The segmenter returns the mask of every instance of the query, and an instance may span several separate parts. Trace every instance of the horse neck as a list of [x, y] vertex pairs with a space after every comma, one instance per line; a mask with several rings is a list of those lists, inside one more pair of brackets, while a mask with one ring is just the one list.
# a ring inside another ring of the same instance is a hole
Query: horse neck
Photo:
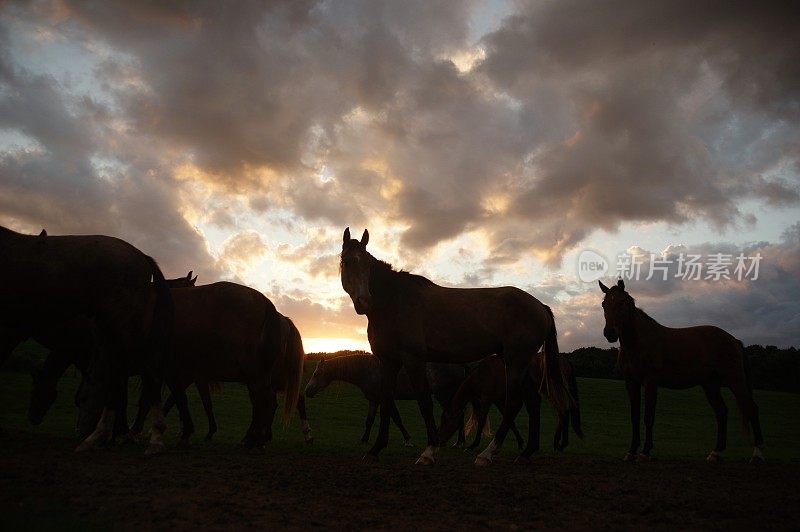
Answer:
[[360, 386], [366, 379], [370, 372], [370, 361], [367, 357], [353, 356], [339, 358], [328, 361], [331, 381], [341, 381]]
[[649, 316], [639, 308], [634, 308], [633, 314], [633, 318], [628, 325], [620, 330], [620, 346], [625, 350], [634, 353], [641, 349], [649, 346], [653, 341], [657, 341], [656, 337], [658, 332], [663, 328], [658, 322]]

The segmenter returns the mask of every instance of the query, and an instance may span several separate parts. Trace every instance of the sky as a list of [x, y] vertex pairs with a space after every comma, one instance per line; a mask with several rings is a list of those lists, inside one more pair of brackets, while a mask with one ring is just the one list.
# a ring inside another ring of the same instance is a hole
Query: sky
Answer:
[[[598, 285], [578, 275], [584, 250], [594, 250], [609, 266], [602, 279], [615, 283], [617, 256], [627, 254], [649, 265], [668, 260], [668, 278], [625, 278], [640, 307], [668, 326], [715, 324], [748, 343], [800, 346], [800, 4], [789, 2], [603, 1], [325, 1], [191, 2], [62, 0], [0, 3], [0, 224], [26, 233], [105, 234], [121, 237], [157, 259], [168, 277], [196, 273], [201, 284], [228, 279], [258, 288], [299, 325], [308, 352], [366, 348], [366, 317], [356, 315], [338, 277], [342, 230], [371, 231], [369, 250], [377, 257], [451, 287], [517, 285], [554, 308], [562, 351], [605, 343]], [[687, 280], [679, 277], [678, 259], [697, 254], [705, 266], [714, 255], [760, 257], [758, 275]]]

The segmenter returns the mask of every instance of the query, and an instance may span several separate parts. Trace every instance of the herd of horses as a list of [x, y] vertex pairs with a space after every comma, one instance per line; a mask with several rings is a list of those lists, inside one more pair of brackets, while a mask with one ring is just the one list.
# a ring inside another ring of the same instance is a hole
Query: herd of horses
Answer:
[[[76, 398], [80, 452], [104, 445], [118, 437], [133, 439], [143, 433], [147, 417], [152, 424], [146, 454], [164, 452], [164, 413], [174, 404], [181, 419], [180, 445], [187, 445], [195, 430], [185, 394], [188, 385], [196, 385], [208, 419], [208, 439], [217, 431], [209, 390], [221, 382], [241, 382], [247, 387], [252, 409], [251, 423], [240, 444], [246, 448], [260, 448], [271, 439], [278, 394], [284, 394], [284, 420], [299, 410], [305, 441], [313, 441], [304, 399], [313, 397], [335, 380], [350, 382], [361, 389], [369, 405], [362, 442], [368, 442], [376, 415], [380, 412], [378, 434], [366, 457], [374, 460], [387, 445], [390, 420], [410, 442], [394, 400], [416, 400], [426, 428], [427, 445], [416, 463], [426, 465], [435, 463], [437, 450], [458, 432], [457, 444], [464, 443], [470, 427], [476, 428], [472, 449], [478, 448], [493, 404], [502, 412], [502, 420], [488, 446], [475, 459], [476, 465], [491, 465], [510, 430], [522, 452], [518, 459], [527, 460], [539, 449], [541, 397], [546, 397], [559, 416], [552, 447], [558, 451], [567, 447], [569, 427], [582, 438], [577, 381], [567, 358], [559, 354], [555, 319], [551, 309], [526, 292], [513, 287], [467, 289], [443, 287], [421, 276], [398, 270], [368, 253], [369, 232], [354, 240], [347, 228], [343, 234], [340, 269], [342, 287], [352, 300], [356, 313], [368, 316], [368, 337], [373, 354], [345, 356], [320, 361], [303, 393], [301, 386], [305, 355], [300, 331], [261, 292], [229, 281], [196, 286], [196, 276], [166, 280], [156, 262], [130, 244], [114, 237], [25, 235], [0, 226], [0, 364], [22, 340], [33, 338], [51, 351], [35, 378], [29, 408], [29, 421], [39, 424], [55, 399], [57, 381], [72, 364], [83, 376]], [[718, 327], [667, 328], [639, 309], [621, 281], [609, 288], [601, 283], [606, 340], [620, 343], [618, 362], [630, 400], [632, 438], [625, 460], [648, 460], [653, 446], [653, 424], [658, 386], [681, 389], [701, 385], [717, 419], [717, 442], [707, 460], [717, 462], [726, 446], [727, 410], [719, 389], [730, 388], [754, 441], [753, 461], [762, 461], [763, 438], [750, 383], [748, 362], [740, 341]], [[127, 421], [128, 379], [135, 374], [142, 378], [138, 412], [131, 428]], [[530, 418], [527, 444], [517, 429], [515, 418], [524, 405]], [[645, 397], [645, 442], [640, 451], [641, 389]], [[443, 407], [438, 426], [433, 413], [433, 398]], [[171, 395], [162, 406], [161, 393], [165, 383]], [[468, 404], [471, 408], [470, 421], [463, 421]]]

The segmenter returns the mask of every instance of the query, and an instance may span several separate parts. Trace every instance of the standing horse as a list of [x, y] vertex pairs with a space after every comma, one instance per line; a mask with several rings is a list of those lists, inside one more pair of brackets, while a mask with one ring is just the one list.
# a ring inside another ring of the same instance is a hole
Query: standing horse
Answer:
[[[281, 351], [273, 366], [271, 378], [271, 394], [292, 392], [292, 372], [300, 363], [301, 373], [305, 355], [301, 335], [291, 319], [281, 315]], [[216, 382], [210, 382], [206, 377], [194, 381], [206, 413], [209, 425], [209, 429], [205, 439], [209, 442], [217, 431], [217, 427], [210, 396], [210, 386]], [[309, 444], [313, 442], [312, 430], [308, 421], [304, 396], [300, 393], [298, 387], [297, 408], [305, 441]], [[181, 371], [182, 375], [180, 381], [183, 386], [187, 387], [191, 384], [193, 372], [190, 367]], [[175, 402], [171, 395], [164, 403], [164, 412], [166, 416]], [[140, 410], [133, 431], [141, 430], [143, 412]], [[269, 426], [265, 436], [266, 441], [271, 441], [271, 430]], [[272, 398], [270, 405], [277, 405], [277, 398]], [[287, 401], [291, 400], [288, 396]]]
[[753, 399], [749, 373], [749, 365], [741, 342], [722, 329], [712, 326], [699, 326], [684, 328], [670, 328], [662, 325], [635, 306], [635, 301], [625, 290], [624, 282], [620, 279], [617, 284], [609, 288], [599, 281], [599, 286], [605, 295], [602, 304], [605, 317], [604, 337], [610, 342], [620, 341], [619, 365], [625, 380], [630, 403], [632, 433], [631, 444], [624, 460], [629, 461], [636, 459], [640, 443], [639, 425], [642, 387], [645, 393], [645, 444], [637, 459], [649, 460], [653, 444], [653, 427], [658, 386], [675, 389], [687, 389], [700, 384], [714, 411], [717, 424], [716, 446], [706, 459], [713, 462], [719, 461], [726, 447], [727, 427], [727, 409], [719, 389], [724, 385], [732, 391], [743, 416], [745, 432], [749, 423], [752, 428], [755, 441], [752, 461], [763, 461], [763, 440], [756, 403]]
[[[467, 449], [474, 449], [478, 447], [486, 424], [490, 408], [494, 404], [501, 412], [505, 409], [506, 387], [505, 365], [500, 357], [493, 355], [482, 360], [461, 385], [452, 403], [450, 419], [453, 419], [462, 412], [468, 403], [473, 403], [472, 415], [466, 426], [476, 427], [476, 435], [474, 441]], [[560, 415], [553, 442], [554, 449], [558, 452], [563, 451], [568, 445], [568, 431], [571, 418], [574, 431], [578, 437], [583, 438], [580, 420], [580, 409], [578, 397], [577, 381], [572, 366], [566, 357], [560, 355], [559, 360], [563, 376], [568, 385], [570, 393], [574, 401], [567, 413]], [[541, 398], [537, 393], [525, 402], [529, 417], [529, 432], [528, 445], [521, 454], [527, 458], [539, 449], [540, 431], [540, 410]], [[544, 357], [539, 353], [533, 360], [529, 368], [530, 376], [533, 382], [541, 382], [544, 369]], [[519, 448], [523, 448], [523, 440], [516, 427], [513, 423], [511, 429], [517, 440]], [[441, 432], [446, 435], [454, 429], [452, 423], [443, 425]]]
[[[277, 403], [273, 388], [273, 368], [283, 349], [286, 330], [280, 314], [265, 296], [252, 288], [228, 282], [218, 282], [209, 285], [172, 289], [175, 312], [171, 349], [175, 358], [172, 377], [181, 395], [190, 382], [241, 382], [247, 386], [252, 408], [251, 424], [241, 443], [244, 447], [260, 448], [271, 435], [271, 427]], [[303, 366], [302, 357], [288, 357], [283, 385], [286, 389], [285, 418], [289, 417], [296, 406]], [[185, 403], [176, 403], [182, 418], [181, 444], [186, 445], [194, 431], [194, 426]]]
[[531, 358], [544, 346], [546, 371], [543, 384], [558, 411], [565, 411], [570, 401], [557, 361], [558, 350], [555, 324], [552, 311], [528, 293], [513, 287], [474, 289], [462, 289], [442, 287], [423, 277], [392, 269], [391, 265], [375, 258], [366, 249], [370, 234], [365, 230], [360, 240], [352, 239], [348, 228], [344, 231], [341, 256], [341, 281], [344, 289], [352, 299], [356, 313], [368, 316], [368, 337], [372, 351], [381, 360], [381, 416], [378, 436], [367, 456], [375, 459], [388, 442], [388, 432], [398, 371], [404, 366], [416, 392], [420, 410], [426, 425], [428, 445], [416, 463], [425, 465], [434, 464], [434, 452], [440, 446], [425, 369], [427, 361], [460, 364], [477, 361], [496, 352], [505, 358], [509, 398], [496, 437], [476, 459], [476, 465], [489, 465], [498, 452], [512, 423], [521, 408], [525, 394], [536, 393], [534, 388], [522, 385]]
[[[94, 339], [92, 321], [83, 315], [54, 326], [48, 329], [38, 331], [34, 339], [50, 351], [41, 368], [35, 373], [28, 411], [28, 418], [31, 424], [36, 425], [41, 423], [45, 415], [57, 398], [57, 384], [70, 365], [74, 365], [85, 379], [88, 375]], [[78, 429], [79, 437], [86, 438], [100, 418], [102, 406], [99, 401], [95, 401], [97, 408], [87, 416], [82, 416]], [[119, 415], [115, 416], [115, 422], [112, 437], [128, 435], [127, 408], [123, 408]], [[191, 270], [187, 276], [164, 281], [171, 288], [194, 286], [197, 277], [192, 278]], [[144, 401], [140, 401], [141, 424], [143, 428], [147, 412]], [[75, 396], [75, 405], [79, 406], [84, 386], [83, 381]], [[131, 368], [131, 375], [141, 374], [142, 368]]]
[[2, 354], [8, 353], [6, 347], [79, 317], [91, 319], [94, 333], [92, 370], [103, 383], [103, 413], [94, 431], [78, 446], [77, 451], [89, 449], [110, 437], [116, 414], [123, 410], [127, 390], [128, 368], [133, 365], [143, 366], [143, 392], [152, 406], [153, 422], [149, 453], [163, 451], [162, 433], [164, 429], [160, 392], [172, 319], [172, 301], [163, 275], [154, 260], [126, 242], [107, 236], [44, 236], [25, 235], [0, 227], [0, 324], [6, 332]]
[[[344, 381], [359, 388], [369, 403], [369, 408], [361, 441], [367, 444], [380, 401], [381, 369], [379, 360], [375, 355], [355, 354], [320, 360], [311, 378], [307, 384], [305, 393], [310, 399], [336, 381]], [[452, 410], [453, 397], [465, 376], [463, 368], [449, 364], [427, 364], [426, 375], [430, 390], [443, 409], [443, 423], [445, 414]], [[399, 400], [417, 399], [417, 395], [406, 372], [402, 370], [398, 375], [394, 399]], [[406, 445], [410, 447], [410, 436], [403, 424], [397, 408], [394, 404], [391, 417], [403, 436]], [[456, 445], [461, 445], [465, 442], [463, 412], [453, 420], [453, 432], [458, 429], [459, 433]]]

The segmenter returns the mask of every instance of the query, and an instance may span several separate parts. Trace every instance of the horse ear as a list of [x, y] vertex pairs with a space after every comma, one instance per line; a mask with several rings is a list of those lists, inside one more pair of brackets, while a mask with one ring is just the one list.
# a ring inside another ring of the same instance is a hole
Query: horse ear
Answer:
[[607, 293], [609, 290], [609, 288], [600, 281], [598, 279], [599, 286], [603, 293]]
[[347, 227], [344, 232], [343, 237], [343, 243], [348, 243], [351, 238], [350, 231], [349, 227]]
[[42, 229], [39, 235], [40, 236], [47, 236], [47, 232], [46, 229]]
[[369, 234], [367, 229], [365, 229], [363, 233], [360, 241], [363, 246], [366, 247], [369, 241]]
[[191, 286], [195, 286], [198, 276], [194, 276], [190, 281]]
[[190, 270], [187, 275], [186, 278], [186, 279], [191, 280], [191, 278], [193, 273], [194, 272]]
[[617, 286], [622, 289], [624, 290], [625, 288], [624, 281], [621, 279], [619, 279], [617, 283]]

